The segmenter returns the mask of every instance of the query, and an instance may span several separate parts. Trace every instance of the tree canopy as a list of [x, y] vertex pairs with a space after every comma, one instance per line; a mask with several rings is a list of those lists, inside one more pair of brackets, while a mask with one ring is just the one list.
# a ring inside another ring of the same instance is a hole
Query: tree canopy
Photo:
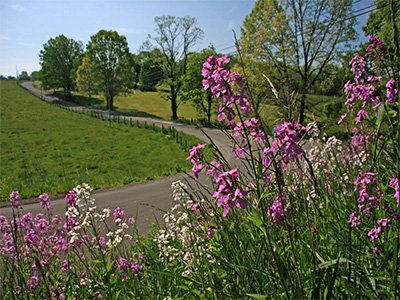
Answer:
[[53, 89], [62, 87], [69, 97], [74, 85], [76, 69], [80, 62], [80, 58], [83, 51], [82, 43], [68, 38], [63, 35], [58, 36], [50, 39], [43, 47], [39, 55], [41, 67], [42, 83], [44, 87]]
[[119, 34], [115, 31], [100, 30], [98, 33], [92, 36], [87, 46], [87, 50], [88, 64], [91, 66], [97, 85], [104, 94], [107, 102], [107, 106], [111, 111], [114, 107], [114, 98], [121, 92], [134, 87], [135, 71], [133, 61], [133, 56], [130, 54], [127, 41], [125, 36]]
[[272, 65], [279, 73], [279, 82], [286, 83], [283, 88], [287, 90], [286, 95], [290, 95], [291, 83], [296, 76], [300, 76], [300, 85], [301, 101], [299, 111], [299, 123], [304, 123], [305, 96], [329, 63], [339, 58], [341, 52], [349, 46], [349, 42], [355, 37], [354, 24], [354, 18], [347, 18], [351, 14], [352, 0], [258, 0], [249, 16], [244, 21], [241, 40], [245, 54], [253, 59], [265, 61]]

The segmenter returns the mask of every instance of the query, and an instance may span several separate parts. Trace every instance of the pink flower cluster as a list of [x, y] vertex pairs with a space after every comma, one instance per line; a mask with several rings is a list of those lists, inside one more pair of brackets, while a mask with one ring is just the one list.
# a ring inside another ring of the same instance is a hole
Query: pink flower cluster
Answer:
[[239, 173], [237, 169], [233, 169], [222, 173], [216, 178], [215, 182], [218, 186], [216, 190], [213, 194], [213, 198], [217, 199], [217, 206], [220, 207], [222, 206], [224, 208], [223, 215], [225, 218], [231, 209], [236, 206], [243, 209], [248, 207], [248, 202], [244, 199], [246, 192], [240, 188], [237, 181], [239, 176]]
[[[377, 174], [370, 172], [362, 171], [357, 177], [354, 183], [355, 187], [354, 191], [358, 191], [358, 201], [359, 213], [355, 212], [352, 212], [349, 217], [348, 223], [350, 223], [352, 227], [357, 227], [361, 225], [361, 216], [370, 217], [372, 214], [372, 209], [377, 208], [381, 203], [383, 193], [378, 185], [379, 183]], [[372, 243], [375, 243], [378, 239], [384, 228], [389, 227], [392, 221], [397, 219], [397, 215], [396, 214], [390, 215], [386, 218], [378, 219], [375, 226], [367, 233]], [[395, 177], [390, 180], [389, 185], [395, 189], [395, 197], [397, 201], [397, 205], [399, 205], [400, 191], [399, 183], [397, 177]], [[393, 211], [393, 208], [386, 207], [387, 212]], [[377, 248], [373, 251], [376, 252]]]
[[[382, 80], [382, 76], [371, 75], [373, 72], [368, 70], [368, 64], [366, 58], [356, 54], [350, 62], [351, 70], [354, 75], [354, 84], [349, 81], [345, 84], [346, 104], [349, 108], [355, 105], [357, 99], [361, 101], [363, 108], [372, 103], [374, 104], [373, 108], [377, 108], [382, 103], [379, 95], [377, 95], [377, 89], [378, 85]], [[382, 56], [386, 52], [384, 42], [376, 37], [371, 37], [369, 40], [369, 44], [366, 50], [366, 57], [371, 59], [372, 61], [376, 60], [378, 56]], [[398, 93], [398, 88], [394, 79], [389, 79], [386, 84], [386, 103], [392, 105], [396, 104], [396, 97]], [[367, 115], [367, 112], [362, 108], [357, 114], [355, 121], [357, 124], [363, 121]], [[339, 124], [343, 122], [343, 115], [339, 120]]]
[[302, 137], [306, 134], [307, 130], [304, 126], [294, 120], [290, 122], [285, 122], [281, 124], [276, 127], [276, 138], [272, 142], [271, 147], [264, 148], [263, 153], [263, 157], [262, 159], [264, 167], [265, 172], [264, 173], [265, 181], [269, 181], [269, 176], [266, 170], [270, 167], [271, 163], [271, 156], [274, 155], [279, 154], [281, 163], [284, 170], [286, 170], [290, 161], [295, 161], [298, 159], [302, 159], [304, 152], [300, 144]]
[[189, 152], [189, 156], [187, 158], [193, 165], [192, 170], [194, 174], [195, 177], [198, 178], [198, 174], [200, 173], [203, 168], [203, 154], [202, 149], [204, 149], [205, 145], [203, 144], [198, 144], [198, 145], [191, 148]]
[[139, 262], [134, 259], [133, 258], [129, 260], [125, 258], [121, 257], [120, 257], [117, 262], [118, 268], [120, 271], [120, 276], [123, 281], [127, 280], [131, 278], [131, 276], [137, 276], [139, 273], [143, 268], [143, 267]]
[[288, 205], [289, 199], [287, 195], [285, 194], [280, 194], [275, 197], [275, 198], [273, 203], [268, 210], [268, 216], [272, 217], [273, 222], [276, 227], [280, 227], [282, 223], [283, 220], [289, 216]]
[[[203, 63], [202, 73], [201, 73], [204, 79], [202, 83], [205, 90], [210, 89], [216, 99], [220, 101], [217, 111], [218, 112], [217, 119], [220, 123], [225, 120], [228, 126], [234, 126], [235, 122], [234, 120], [237, 113], [234, 109], [237, 105], [246, 117], [252, 113], [252, 109], [249, 100], [244, 94], [242, 78], [238, 73], [232, 72], [225, 67], [230, 62], [229, 58], [225, 55], [218, 57], [212, 55]], [[233, 91], [236, 86], [239, 91]]]

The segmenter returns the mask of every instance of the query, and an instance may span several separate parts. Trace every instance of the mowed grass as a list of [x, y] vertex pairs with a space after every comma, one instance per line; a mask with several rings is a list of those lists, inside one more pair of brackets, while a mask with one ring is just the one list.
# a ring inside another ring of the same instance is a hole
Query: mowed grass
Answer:
[[[190, 165], [185, 159], [187, 155], [181, 146], [176, 143], [174, 137], [150, 130], [137, 128], [115, 123], [109, 128], [108, 123], [88, 116], [64, 110], [41, 101], [21, 88], [14, 82], [0, 82], [0, 127], [1, 131], [0, 140], [0, 196], [2, 200], [7, 199], [10, 192], [18, 190], [24, 198], [38, 195], [44, 192], [51, 194], [63, 193], [78, 184], [85, 182], [96, 188], [117, 186], [132, 182], [153, 179], [188, 169]], [[197, 139], [193, 137], [186, 137], [190, 145], [197, 143]]]

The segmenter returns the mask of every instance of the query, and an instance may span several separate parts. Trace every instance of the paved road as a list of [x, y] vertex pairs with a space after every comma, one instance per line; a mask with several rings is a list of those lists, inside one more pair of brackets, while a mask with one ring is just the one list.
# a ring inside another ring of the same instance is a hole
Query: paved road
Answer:
[[[185, 174], [182, 173], [162, 179], [148, 182], [129, 184], [125, 186], [112, 189], [95, 191], [96, 205], [99, 209], [107, 207], [112, 208], [120, 207], [126, 211], [128, 215], [137, 216], [137, 222], [139, 231], [143, 233], [148, 232], [150, 223], [156, 219], [161, 221], [162, 211], [168, 210], [172, 205], [172, 200], [171, 183], [179, 179], [189, 179]], [[159, 126], [174, 126], [176, 130], [196, 136], [202, 140], [207, 141], [207, 137], [195, 126], [179, 124], [167, 121], [156, 119], [138, 117], [122, 116], [127, 119], [131, 119], [136, 122], [136, 120]], [[25, 82], [21, 85], [30, 92], [43, 100], [51, 103], [65, 106], [75, 110], [91, 110], [102, 113], [108, 117], [108, 112], [88, 108], [76, 105], [49, 95], [45, 95], [42, 91], [34, 87], [32, 82]], [[219, 130], [204, 128], [203, 130], [209, 135], [220, 149], [225, 158], [231, 161], [233, 157], [227, 137]], [[52, 203], [55, 213], [64, 214], [65, 210], [65, 201], [61, 198], [53, 200]], [[37, 202], [24, 205], [24, 210], [35, 214], [39, 212], [43, 212]], [[0, 215], [6, 215], [9, 219], [12, 215], [10, 207], [0, 208]]]

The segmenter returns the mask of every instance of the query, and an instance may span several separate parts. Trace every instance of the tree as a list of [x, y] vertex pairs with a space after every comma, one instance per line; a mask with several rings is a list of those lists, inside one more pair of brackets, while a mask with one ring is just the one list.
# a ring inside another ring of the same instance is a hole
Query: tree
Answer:
[[115, 31], [100, 30], [98, 33], [92, 36], [87, 46], [87, 56], [97, 82], [97, 84], [106, 97], [107, 106], [110, 110], [114, 110], [114, 99], [118, 94], [131, 88], [133, 88], [135, 76], [135, 73], [133, 61], [133, 56], [130, 54], [126, 38]]
[[206, 115], [208, 125], [211, 125], [212, 104], [215, 102], [212, 94], [210, 90], [204, 90], [202, 83], [202, 79], [201, 72], [204, 61], [211, 55], [215, 53], [214, 49], [206, 49], [199, 53], [193, 53], [188, 56], [187, 70], [186, 74], [182, 77], [182, 85], [180, 93], [180, 98], [184, 101], [190, 101], [199, 113]]
[[194, 45], [198, 40], [202, 38], [203, 32], [200, 28], [196, 26], [197, 20], [189, 16], [183, 17], [166, 16], [164, 15], [155, 18], [157, 36], [154, 39], [160, 48], [163, 55], [163, 72], [166, 77], [164, 82], [169, 88], [169, 94], [166, 98], [171, 101], [172, 119], [178, 119], [177, 111], [178, 107], [177, 99], [182, 83], [181, 78], [186, 74], [187, 62], [190, 47]]
[[242, 43], [245, 54], [250, 56], [254, 59], [263, 60], [274, 66], [278, 70], [280, 77], [280, 82], [286, 82], [284, 89], [288, 90], [285, 94], [290, 94], [290, 82], [297, 76], [301, 77], [299, 91], [301, 95], [299, 113], [299, 122], [304, 124], [306, 95], [329, 63], [338, 59], [342, 50], [349, 47], [349, 42], [355, 38], [355, 32], [353, 28], [355, 19], [350, 17], [352, 5], [352, 0], [258, 0], [249, 16], [244, 21], [242, 33]]
[[78, 89], [79, 90], [88, 94], [89, 97], [91, 97], [92, 93], [96, 93], [98, 90], [98, 83], [95, 72], [95, 68], [93, 64], [89, 59], [87, 55], [85, 55], [82, 60], [82, 62], [77, 71], [76, 81]]
[[156, 86], [164, 77], [162, 65], [162, 54], [159, 49], [154, 49], [150, 51], [144, 51], [140, 52], [138, 56], [141, 60], [140, 66], [139, 83], [139, 88], [142, 90], [156, 90]]
[[69, 39], [63, 35], [58, 36], [50, 39], [44, 46], [39, 55], [42, 75], [42, 83], [44, 87], [56, 89], [57, 88], [62, 87], [66, 95], [70, 97], [74, 84], [76, 69], [79, 64], [81, 55], [83, 51], [82, 43]]
[[41, 76], [39, 71], [32, 71], [30, 76], [32, 81], [40, 80]]
[[27, 81], [31, 80], [30, 76], [28, 75], [27, 71], [21, 71], [21, 72], [18, 77], [19, 80], [22, 81]]

